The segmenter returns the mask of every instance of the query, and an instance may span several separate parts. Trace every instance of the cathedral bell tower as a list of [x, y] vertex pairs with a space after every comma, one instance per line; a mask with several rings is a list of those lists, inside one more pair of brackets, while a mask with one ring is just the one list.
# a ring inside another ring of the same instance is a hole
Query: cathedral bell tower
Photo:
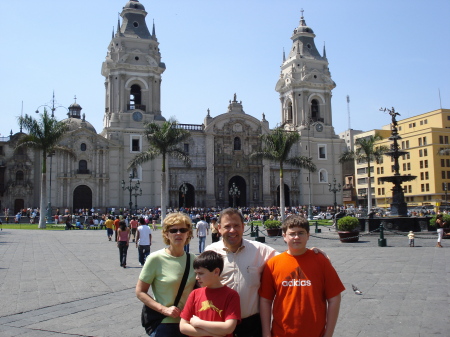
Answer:
[[282, 108], [282, 123], [286, 126], [293, 128], [308, 126], [313, 123], [325, 129], [332, 126], [331, 97], [331, 92], [336, 86], [331, 77], [326, 56], [325, 46], [322, 57], [316, 48], [314, 40], [315, 35], [312, 29], [306, 25], [302, 10], [302, 15], [300, 21], [299, 26], [295, 29], [291, 38], [292, 42], [292, 46], [287, 58], [283, 50], [283, 62], [281, 66], [281, 73], [275, 89], [280, 95], [280, 99]]
[[150, 122], [156, 120], [165, 120], [161, 114], [161, 75], [165, 69], [165, 64], [161, 62], [161, 57], [155, 32], [155, 24], [151, 34], [144, 20], [147, 14], [143, 5], [136, 0], [129, 0], [121, 11], [122, 25], [119, 20], [117, 30], [113, 35], [109, 45], [106, 59], [103, 63], [101, 72], [105, 79], [105, 102], [104, 127], [110, 129], [127, 127], [136, 128], [142, 127], [142, 122]]

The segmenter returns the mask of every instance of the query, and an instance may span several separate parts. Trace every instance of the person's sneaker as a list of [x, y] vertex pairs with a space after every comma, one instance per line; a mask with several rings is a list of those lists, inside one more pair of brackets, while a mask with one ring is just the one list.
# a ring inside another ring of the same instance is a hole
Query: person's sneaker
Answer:
[[141, 267], [145, 266], [143, 265], [145, 264], [140, 264]]

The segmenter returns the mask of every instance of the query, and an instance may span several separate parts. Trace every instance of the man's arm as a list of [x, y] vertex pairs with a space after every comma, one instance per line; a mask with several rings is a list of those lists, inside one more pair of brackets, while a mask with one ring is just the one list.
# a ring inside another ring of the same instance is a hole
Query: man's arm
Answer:
[[214, 321], [209, 321], [203, 320], [198, 317], [194, 315], [190, 320], [190, 324], [195, 328], [199, 328], [204, 330], [208, 332], [208, 334], [217, 334], [220, 336], [224, 336], [233, 332], [237, 324], [237, 319], [228, 319], [224, 322]]
[[152, 235], [150, 232], [149, 237], [149, 241], [151, 247], [152, 241]]
[[341, 298], [341, 294], [338, 294], [338, 295], [327, 300], [327, 304], [328, 304], [326, 317], [327, 319], [326, 324], [326, 328], [325, 333], [323, 337], [329, 337], [333, 336], [339, 313], [340, 307]]
[[137, 230], [135, 242], [136, 242], [136, 247], [138, 247], [138, 244], [140, 236], [140, 232], [141, 231]]
[[203, 336], [222, 337], [226, 335], [220, 335], [209, 332], [200, 328], [196, 328], [194, 327], [188, 322], [182, 318], [181, 317], [180, 326], [180, 332], [186, 335], [195, 337], [196, 336]]
[[272, 301], [268, 299], [261, 297], [260, 298], [260, 312], [262, 331], [262, 337], [271, 337], [271, 319]]

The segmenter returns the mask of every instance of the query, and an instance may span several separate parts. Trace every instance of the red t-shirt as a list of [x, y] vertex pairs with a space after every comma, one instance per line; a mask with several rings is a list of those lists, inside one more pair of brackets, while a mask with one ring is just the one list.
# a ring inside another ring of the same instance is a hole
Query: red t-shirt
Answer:
[[274, 301], [272, 311], [273, 316], [272, 327], [272, 337], [315, 337], [323, 336], [326, 324], [327, 300], [340, 294], [345, 288], [335, 270], [328, 259], [321, 254], [316, 254], [308, 249], [303, 255], [293, 256], [285, 252], [270, 259], [264, 269], [259, 293], [261, 297]]
[[137, 220], [131, 220], [130, 223], [131, 228], [133, 229], [137, 228], [138, 222]]
[[117, 232], [118, 229], [120, 224], [120, 220], [119, 219], [115, 219], [114, 222], [114, 228]]
[[[203, 320], [210, 321], [220, 321], [224, 322], [229, 319], [235, 319], [240, 321], [241, 317], [240, 308], [240, 299], [238, 293], [234, 290], [226, 286], [213, 289], [205, 287], [196, 289], [191, 292], [188, 298], [180, 317], [189, 322], [193, 315], [198, 317]], [[224, 337], [233, 337], [233, 334], [229, 334]]]

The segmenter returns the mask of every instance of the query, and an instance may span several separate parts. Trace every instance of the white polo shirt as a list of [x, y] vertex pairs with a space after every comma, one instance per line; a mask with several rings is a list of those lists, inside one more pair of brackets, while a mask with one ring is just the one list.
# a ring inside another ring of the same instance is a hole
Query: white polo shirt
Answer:
[[216, 242], [206, 247], [205, 251], [209, 250], [214, 251], [222, 255], [224, 259], [224, 269], [221, 275], [221, 282], [239, 293], [241, 308], [241, 317], [246, 318], [252, 315], [259, 313], [259, 297], [258, 292], [260, 285], [261, 274], [267, 260], [279, 253], [275, 249], [265, 244], [255, 241], [250, 241], [243, 239], [242, 246], [234, 253], [228, 250], [224, 245], [223, 241]]

